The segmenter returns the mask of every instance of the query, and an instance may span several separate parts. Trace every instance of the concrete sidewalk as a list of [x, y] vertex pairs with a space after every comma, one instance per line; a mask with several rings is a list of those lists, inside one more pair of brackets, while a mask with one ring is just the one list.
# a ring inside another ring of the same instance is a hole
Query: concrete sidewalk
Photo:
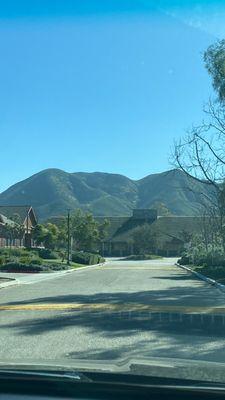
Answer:
[[[61, 276], [65, 274], [66, 273], [70, 273], [76, 270], [74, 268], [73, 270], [69, 270], [57, 272], [45, 273], [29, 273], [25, 274], [21, 273], [1, 273], [0, 276], [0, 289], [3, 288], [10, 286], [21, 284], [29, 284], [33, 283], [50, 279], [53, 279]], [[5, 280], [8, 279], [8, 281]]]
[[3, 277], [0, 277], [0, 288], [2, 288], [16, 284], [15, 283], [15, 279]]
[[[102, 264], [90, 265], [78, 268], [73, 268], [66, 270], [54, 272], [44, 273], [0, 273], [0, 289], [10, 286], [24, 284], [30, 284], [42, 281], [58, 278], [66, 274], [79, 271], [88, 268], [100, 267], [106, 264], [104, 263]], [[8, 279], [8, 281], [5, 280]]]

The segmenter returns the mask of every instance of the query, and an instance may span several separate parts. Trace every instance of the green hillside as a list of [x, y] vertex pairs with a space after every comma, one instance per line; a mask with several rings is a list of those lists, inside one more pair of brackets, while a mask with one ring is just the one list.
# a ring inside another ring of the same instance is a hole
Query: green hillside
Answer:
[[19, 183], [12, 186], [0, 194], [0, 205], [19, 205], [30, 204], [34, 207], [39, 218], [42, 220], [52, 216], [56, 216], [65, 214], [68, 208], [73, 209], [79, 208], [93, 212], [97, 216], [127, 216], [131, 214], [133, 208], [151, 208], [152, 205], [158, 202], [164, 203], [171, 213], [177, 215], [198, 215], [202, 213], [202, 202], [206, 194], [210, 196], [212, 189], [207, 185], [191, 180], [182, 172], [178, 170], [174, 170], [162, 173], [150, 175], [140, 180], [135, 181], [118, 174], [102, 173], [98, 172], [90, 173], [68, 173], [58, 169], [49, 169], [40, 172]]
[[163, 202], [169, 210], [175, 215], [184, 215], [189, 216], [202, 214], [203, 210], [203, 204], [207, 205], [206, 197], [212, 197], [213, 188], [206, 184], [191, 179], [183, 172], [179, 170], [171, 170], [163, 173], [150, 175], [138, 181], [139, 191], [139, 200], [137, 204], [138, 208], [150, 208], [155, 202]]

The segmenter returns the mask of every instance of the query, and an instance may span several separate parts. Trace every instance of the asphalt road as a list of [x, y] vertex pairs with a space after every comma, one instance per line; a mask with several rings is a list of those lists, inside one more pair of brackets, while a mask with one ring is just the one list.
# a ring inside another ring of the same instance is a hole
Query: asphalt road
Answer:
[[52, 279], [0, 289], [0, 361], [43, 360], [71, 360], [75, 359], [108, 360], [130, 357], [170, 357], [225, 362], [225, 294], [212, 286], [199, 280], [174, 265], [175, 259], [165, 259], [158, 261], [126, 261], [112, 260], [102, 267], [92, 267], [83, 269]]

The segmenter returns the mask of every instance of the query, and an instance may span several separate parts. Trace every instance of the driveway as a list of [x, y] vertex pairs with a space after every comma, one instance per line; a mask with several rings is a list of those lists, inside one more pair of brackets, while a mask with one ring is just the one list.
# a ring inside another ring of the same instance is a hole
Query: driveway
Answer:
[[20, 360], [71, 360], [75, 359], [98, 360], [114, 360], [127, 357], [170, 357], [225, 362], [225, 294], [174, 265], [176, 259], [166, 259], [151, 261], [128, 261], [109, 259], [105, 266], [82, 269], [47, 280], [5, 288], [0, 291], [0, 335], [1, 339], [0, 354], [1, 361]]

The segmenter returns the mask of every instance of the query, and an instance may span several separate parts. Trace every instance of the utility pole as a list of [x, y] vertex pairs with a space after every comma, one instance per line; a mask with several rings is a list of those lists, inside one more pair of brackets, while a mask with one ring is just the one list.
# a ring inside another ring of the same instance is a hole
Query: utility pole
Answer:
[[70, 225], [70, 210], [68, 210], [67, 219], [67, 265], [70, 265], [71, 257], [71, 242]]
[[26, 240], [25, 247], [29, 248], [30, 247], [29, 242], [29, 207], [27, 207], [26, 223], [26, 232], [25, 236]]

